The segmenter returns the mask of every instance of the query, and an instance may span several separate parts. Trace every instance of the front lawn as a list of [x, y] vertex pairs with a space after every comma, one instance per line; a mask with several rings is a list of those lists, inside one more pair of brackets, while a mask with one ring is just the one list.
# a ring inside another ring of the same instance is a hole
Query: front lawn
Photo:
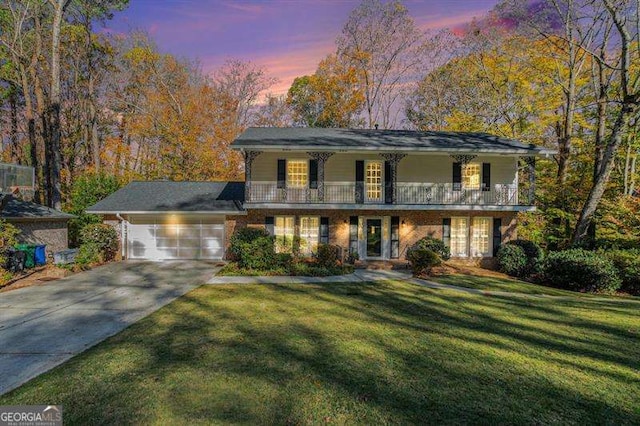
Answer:
[[430, 277], [427, 279], [438, 283], [461, 287], [472, 288], [483, 290], [510, 292], [537, 295], [544, 295], [578, 297], [587, 296], [587, 294], [574, 292], [541, 285], [528, 282], [509, 277], [498, 273], [492, 274], [477, 275], [472, 273], [453, 273]]
[[452, 291], [433, 290], [405, 283], [381, 282], [375, 283], [212, 286], [199, 288], [92, 349], [0, 399], [0, 405], [27, 404], [63, 404], [66, 424], [108, 423], [113, 424], [144, 423], [169, 424], [203, 423], [302, 424], [315, 423], [415, 423], [640, 424], [640, 302], [619, 300], [606, 301], [577, 298], [562, 300], [528, 300], [470, 295]]

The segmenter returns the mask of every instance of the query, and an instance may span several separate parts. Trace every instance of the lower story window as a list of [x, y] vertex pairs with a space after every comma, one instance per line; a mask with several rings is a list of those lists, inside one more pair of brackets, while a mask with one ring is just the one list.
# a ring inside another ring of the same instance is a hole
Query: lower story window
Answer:
[[300, 217], [300, 250], [302, 254], [309, 255], [316, 251], [319, 241], [319, 233], [320, 221], [319, 217], [304, 217]]
[[277, 252], [291, 252], [293, 247], [294, 235], [294, 216], [276, 216], [274, 220], [275, 248]]
[[452, 256], [457, 257], [466, 257], [468, 252], [467, 250], [468, 244], [468, 234], [469, 220], [465, 217], [455, 217], [451, 219], [450, 251]]
[[487, 217], [477, 217], [473, 219], [471, 231], [471, 256], [477, 257], [482, 256], [491, 256], [491, 223], [492, 219]]
[[450, 245], [451, 255], [455, 257], [482, 257], [491, 256], [492, 233], [491, 229], [492, 223], [492, 218], [488, 217], [476, 217], [472, 218], [464, 217], [455, 217], [451, 218], [450, 241]]

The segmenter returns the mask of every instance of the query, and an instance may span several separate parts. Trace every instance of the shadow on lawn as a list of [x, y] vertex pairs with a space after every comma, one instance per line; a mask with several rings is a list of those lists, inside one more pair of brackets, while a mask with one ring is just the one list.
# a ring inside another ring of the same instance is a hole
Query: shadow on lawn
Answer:
[[[582, 318], [579, 312], [588, 302], [539, 302], [471, 296], [387, 283], [356, 283], [328, 285], [279, 285], [207, 287], [188, 294], [175, 303], [79, 357], [0, 402], [23, 402], [38, 396], [38, 384], [59, 390], [59, 399], [52, 402], [65, 404], [65, 418], [71, 423], [99, 422], [110, 423], [142, 423], [166, 418], [184, 421], [293, 424], [327, 421], [373, 423], [638, 423], [640, 414], [623, 410], [613, 399], [625, 394], [622, 390], [596, 398], [585, 384], [567, 382], [566, 371], [576, 377], [589, 373], [620, 385], [637, 379], [638, 346], [629, 346], [630, 339], [638, 339], [637, 330]], [[69, 387], [65, 380], [86, 374], [87, 361], [96, 364], [94, 375]], [[129, 353], [126, 365], [109, 365], [109, 360], [117, 362], [122, 353]], [[606, 362], [610, 368], [593, 368], [594, 361]], [[107, 373], [98, 367], [100, 360], [108, 364]], [[597, 303], [599, 311], [615, 307]], [[535, 371], [540, 364], [553, 371]], [[615, 315], [625, 308], [616, 302]], [[627, 315], [636, 315], [630, 305]]]

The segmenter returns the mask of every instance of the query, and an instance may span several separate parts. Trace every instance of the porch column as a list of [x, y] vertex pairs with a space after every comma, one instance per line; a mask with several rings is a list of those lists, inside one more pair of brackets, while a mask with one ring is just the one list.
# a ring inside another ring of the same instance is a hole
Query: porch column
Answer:
[[528, 205], [534, 205], [535, 195], [536, 178], [535, 171], [535, 165], [536, 159], [533, 155], [528, 157], [524, 157], [524, 160], [527, 166], [528, 170], [528, 178], [529, 182], [528, 195], [528, 199], [527, 201]]
[[391, 175], [390, 179], [391, 185], [391, 203], [396, 205], [397, 195], [397, 168], [399, 163], [407, 154], [393, 153], [381, 153], [380, 155], [383, 159], [389, 163]]
[[308, 152], [307, 154], [313, 159], [317, 161], [318, 171], [317, 169], [318, 177], [318, 201], [323, 202], [324, 198], [325, 163], [334, 153], [332, 152]]
[[251, 201], [251, 183], [252, 179], [251, 174], [253, 161], [262, 153], [262, 151], [250, 150], [244, 150], [245, 170], [245, 201]]

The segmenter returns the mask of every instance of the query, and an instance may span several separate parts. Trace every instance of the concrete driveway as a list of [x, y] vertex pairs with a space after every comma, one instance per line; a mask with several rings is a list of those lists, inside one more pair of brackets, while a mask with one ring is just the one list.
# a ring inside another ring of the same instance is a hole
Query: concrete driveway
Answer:
[[15, 388], [123, 329], [198, 286], [207, 282], [218, 269], [213, 263], [192, 261], [168, 262], [125, 262], [113, 263], [46, 284], [0, 293], [0, 395]]

